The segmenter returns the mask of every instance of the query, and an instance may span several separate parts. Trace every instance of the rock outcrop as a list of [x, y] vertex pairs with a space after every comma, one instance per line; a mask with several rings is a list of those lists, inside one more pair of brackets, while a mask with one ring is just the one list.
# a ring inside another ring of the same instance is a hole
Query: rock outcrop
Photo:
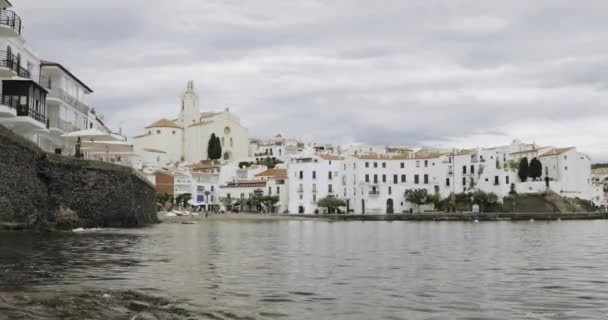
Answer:
[[131, 168], [95, 161], [82, 160], [43, 152], [36, 145], [0, 126], [0, 224], [13, 225], [17, 224], [27, 228], [42, 227], [47, 228], [108, 227], [139, 227], [158, 222], [155, 205], [155, 189], [146, 179], [140, 176]]

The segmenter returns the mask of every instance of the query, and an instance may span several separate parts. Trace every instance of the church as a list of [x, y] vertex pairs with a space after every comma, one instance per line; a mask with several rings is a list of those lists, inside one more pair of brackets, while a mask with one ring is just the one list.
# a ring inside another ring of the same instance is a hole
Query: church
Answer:
[[160, 119], [147, 126], [144, 133], [134, 138], [134, 151], [140, 158], [143, 165], [160, 166], [172, 162], [184, 162], [197, 163], [203, 160], [208, 160], [207, 149], [210, 138], [214, 134], [220, 139], [222, 148], [222, 160], [229, 162], [248, 158], [249, 138], [248, 130], [240, 124], [240, 119], [227, 110], [220, 112], [201, 112], [199, 108], [199, 98], [194, 89], [194, 82], [189, 80], [186, 91], [182, 94], [180, 110], [177, 119]]

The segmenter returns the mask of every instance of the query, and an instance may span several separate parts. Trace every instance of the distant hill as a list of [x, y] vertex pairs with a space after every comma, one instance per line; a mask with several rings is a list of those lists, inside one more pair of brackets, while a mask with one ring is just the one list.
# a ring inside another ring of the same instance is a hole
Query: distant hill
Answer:
[[592, 169], [604, 168], [608, 168], [608, 163], [600, 163], [596, 164], [592, 164]]

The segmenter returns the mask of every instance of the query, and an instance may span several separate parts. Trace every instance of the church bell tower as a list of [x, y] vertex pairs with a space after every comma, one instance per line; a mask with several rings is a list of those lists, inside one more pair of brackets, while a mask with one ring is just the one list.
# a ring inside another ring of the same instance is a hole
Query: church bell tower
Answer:
[[188, 82], [186, 91], [182, 94], [181, 99], [181, 107], [179, 115], [178, 122], [185, 127], [193, 124], [199, 122], [200, 118], [200, 112], [198, 102], [198, 96], [194, 90], [194, 82], [192, 80], [188, 81]]

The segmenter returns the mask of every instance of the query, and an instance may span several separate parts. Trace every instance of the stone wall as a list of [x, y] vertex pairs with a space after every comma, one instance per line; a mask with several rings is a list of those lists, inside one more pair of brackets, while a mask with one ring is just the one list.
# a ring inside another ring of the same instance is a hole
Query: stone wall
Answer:
[[64, 228], [87, 227], [139, 227], [158, 222], [155, 207], [155, 191], [153, 186], [131, 168], [94, 161], [81, 160], [52, 154], [47, 154], [28, 141], [0, 126], [0, 223], [23, 225], [29, 227], [51, 227]]

